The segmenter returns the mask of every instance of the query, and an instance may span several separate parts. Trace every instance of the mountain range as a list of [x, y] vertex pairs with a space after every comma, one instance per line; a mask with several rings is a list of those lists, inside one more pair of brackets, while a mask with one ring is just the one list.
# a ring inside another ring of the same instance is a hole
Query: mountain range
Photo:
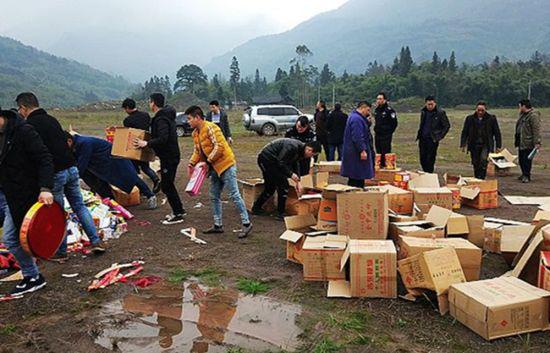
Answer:
[[0, 36], [0, 106], [8, 108], [14, 106], [14, 100], [17, 94], [23, 91], [32, 91], [36, 93], [42, 105], [49, 107], [62, 107], [79, 105], [91, 102], [119, 99], [129, 94], [133, 89], [133, 85], [120, 77], [113, 76], [76, 61], [54, 56], [9, 38]]
[[550, 1], [545, 0], [378, 0], [350, 0], [338, 9], [320, 14], [288, 31], [283, 33], [255, 38], [212, 60], [205, 68], [209, 74], [219, 73], [227, 77], [232, 56], [238, 57], [242, 75], [252, 75], [258, 67], [262, 75], [272, 79], [278, 67], [288, 69], [289, 61], [296, 56], [295, 47], [306, 44], [313, 54], [307, 62], [320, 67], [327, 62], [335, 72], [363, 73], [369, 63], [375, 60], [383, 64], [390, 64], [403, 46], [409, 46], [416, 61], [430, 60], [435, 50], [442, 57], [447, 57], [455, 50], [458, 62], [477, 63], [491, 60], [496, 56], [500, 56], [501, 60], [517, 60], [529, 58], [535, 51], [550, 52]]

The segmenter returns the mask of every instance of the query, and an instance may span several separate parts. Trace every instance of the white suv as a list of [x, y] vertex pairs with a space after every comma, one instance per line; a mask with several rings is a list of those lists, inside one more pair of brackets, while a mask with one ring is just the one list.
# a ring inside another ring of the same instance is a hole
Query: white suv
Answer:
[[304, 114], [294, 106], [288, 105], [260, 105], [246, 108], [243, 117], [243, 124], [246, 129], [250, 131], [254, 131], [261, 135], [271, 136], [281, 132], [283, 132], [295, 125], [298, 118], [303, 115], [308, 117], [313, 126], [313, 115], [309, 114]]

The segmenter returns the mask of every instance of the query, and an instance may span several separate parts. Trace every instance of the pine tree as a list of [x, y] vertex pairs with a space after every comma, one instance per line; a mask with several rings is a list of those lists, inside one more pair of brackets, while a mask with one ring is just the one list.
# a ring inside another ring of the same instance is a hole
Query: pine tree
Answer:
[[452, 51], [449, 61], [449, 71], [453, 72], [454, 74], [458, 69], [456, 61], [456, 56], [454, 51]]
[[431, 72], [435, 74], [439, 72], [441, 65], [441, 61], [436, 51], [434, 51], [431, 64]]
[[335, 77], [334, 73], [331, 71], [328, 64], [325, 64], [320, 74], [320, 79], [319, 77], [320, 85], [323, 86], [324, 86], [333, 81]]
[[235, 103], [237, 103], [237, 88], [239, 84], [241, 78], [240, 73], [239, 63], [236, 57], [234, 56], [233, 56], [231, 65], [230, 66], [230, 85], [233, 90]]

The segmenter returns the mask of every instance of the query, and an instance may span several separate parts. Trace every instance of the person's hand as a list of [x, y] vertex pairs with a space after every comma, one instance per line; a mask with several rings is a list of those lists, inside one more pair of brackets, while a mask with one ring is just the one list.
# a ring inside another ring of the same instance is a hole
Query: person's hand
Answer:
[[147, 141], [139, 139], [140, 138], [134, 138], [133, 143], [135, 148], [143, 148], [147, 146]]
[[362, 160], [366, 160], [368, 159], [368, 155], [366, 151], [362, 151], [360, 155], [360, 159]]
[[54, 198], [52, 193], [48, 191], [43, 191], [39, 194], [38, 201], [39, 202], [49, 206], [53, 204], [54, 200]]
[[541, 144], [537, 144], [536, 143], [535, 148], [539, 150], [540, 153], [541, 149]]
[[299, 196], [302, 192], [302, 187], [300, 182], [298, 182], [300, 181], [296, 182], [295, 187], [297, 193]]
[[293, 173], [291, 176], [291, 178], [294, 182], [298, 184], [300, 182], [300, 178], [297, 174]]
[[229, 137], [227, 140], [230, 145], [234, 144], [233, 143], [233, 141], [232, 137]]

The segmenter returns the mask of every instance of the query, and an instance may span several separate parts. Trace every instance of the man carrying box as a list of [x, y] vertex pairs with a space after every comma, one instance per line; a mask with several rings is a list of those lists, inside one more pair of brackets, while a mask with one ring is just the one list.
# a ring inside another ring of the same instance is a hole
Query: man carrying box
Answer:
[[238, 237], [245, 238], [250, 234], [252, 227], [246, 207], [242, 198], [238, 187], [236, 161], [232, 150], [223, 134], [221, 129], [215, 123], [204, 120], [204, 115], [202, 109], [197, 106], [190, 106], [185, 113], [187, 116], [190, 126], [194, 129], [193, 134], [194, 150], [188, 165], [188, 172], [191, 177], [194, 167], [202, 163], [206, 163], [211, 169], [210, 175], [211, 179], [210, 190], [210, 197], [212, 204], [214, 223], [213, 227], [202, 232], [205, 234], [219, 234], [224, 233], [223, 227], [221, 194], [224, 186], [228, 187], [230, 196], [234, 203], [240, 215], [243, 227], [239, 232]]
[[496, 116], [488, 113], [486, 103], [480, 100], [477, 104], [475, 113], [466, 117], [461, 136], [461, 150], [470, 152], [472, 164], [474, 168], [474, 174], [476, 178], [484, 180], [486, 178], [489, 153], [498, 152], [502, 149], [502, 138], [498, 122]]
[[174, 108], [170, 106], [165, 106], [165, 97], [160, 93], [153, 93], [150, 97], [149, 104], [150, 108], [155, 114], [151, 123], [151, 139], [148, 141], [137, 139], [134, 142], [135, 146], [140, 148], [149, 147], [153, 149], [160, 160], [161, 164], [161, 190], [165, 194], [172, 209], [172, 215], [167, 215], [162, 224], [169, 225], [182, 223], [186, 214], [177, 190], [174, 184], [178, 166], [180, 162], [180, 152], [177, 133], [176, 132], [176, 112]]
[[271, 142], [262, 149], [258, 157], [258, 164], [262, 172], [265, 183], [264, 189], [254, 204], [252, 211], [256, 216], [264, 213], [262, 209], [263, 205], [271, 198], [276, 190], [278, 195], [277, 210], [277, 219], [283, 220], [285, 215], [286, 203], [289, 187], [288, 177], [296, 183], [297, 190], [299, 193], [301, 188], [299, 175], [300, 161], [311, 158], [321, 152], [321, 146], [319, 142], [315, 141], [304, 143], [297, 140], [285, 138], [281, 138]]

